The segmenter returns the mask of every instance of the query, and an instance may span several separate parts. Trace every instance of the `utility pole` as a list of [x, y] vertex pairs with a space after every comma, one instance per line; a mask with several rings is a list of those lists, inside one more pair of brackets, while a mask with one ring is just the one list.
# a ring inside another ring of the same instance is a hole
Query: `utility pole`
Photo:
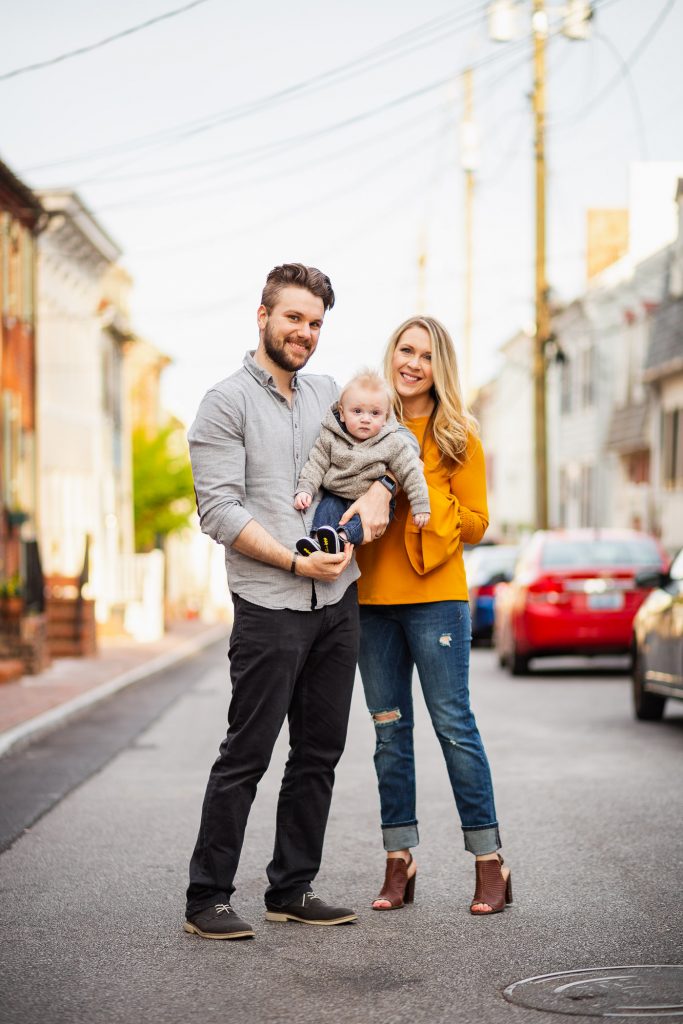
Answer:
[[535, 500], [536, 525], [540, 530], [548, 527], [548, 486], [546, 396], [546, 346], [550, 336], [550, 321], [546, 264], [546, 169], [545, 150], [547, 17], [544, 0], [533, 0], [532, 26], [534, 45], [534, 66], [532, 100], [534, 119], [535, 191], [535, 330], [533, 352]]
[[473, 314], [473, 220], [476, 154], [476, 144], [473, 114], [473, 71], [469, 67], [463, 74], [464, 97], [461, 146], [461, 160], [465, 176], [464, 221], [465, 259], [463, 337], [464, 352], [462, 388], [466, 403], [470, 400], [472, 393], [472, 336]]
[[[533, 350], [533, 422], [534, 444], [535, 516], [537, 528], [548, 528], [548, 472], [546, 398], [546, 351], [551, 335], [551, 324], [546, 265], [546, 169], [545, 146], [546, 92], [546, 48], [548, 33], [548, 15], [545, 0], [532, 0], [533, 70], [532, 104], [534, 121], [535, 235], [535, 328]], [[489, 32], [492, 39], [500, 43], [518, 37], [517, 24], [521, 6], [516, 0], [491, 0], [488, 10]], [[561, 33], [571, 40], [589, 39], [593, 8], [591, 0], [564, 0], [561, 10]]]

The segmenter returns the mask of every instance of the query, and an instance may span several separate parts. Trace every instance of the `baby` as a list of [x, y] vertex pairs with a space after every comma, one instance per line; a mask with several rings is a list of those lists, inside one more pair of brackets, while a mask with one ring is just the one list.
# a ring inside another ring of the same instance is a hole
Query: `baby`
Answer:
[[[342, 550], [346, 542], [359, 546], [363, 540], [363, 529], [360, 517], [356, 514], [340, 529], [339, 520], [354, 501], [366, 492], [373, 481], [380, 480], [393, 492], [394, 485], [387, 473], [391, 473], [406, 493], [411, 506], [414, 524], [422, 529], [430, 519], [429, 496], [419, 457], [401, 432], [391, 409], [390, 395], [384, 379], [376, 372], [365, 370], [351, 379], [324, 418], [319, 436], [301, 473], [293, 505], [301, 511], [310, 507], [313, 497], [321, 486], [326, 490], [315, 512], [311, 536], [297, 540], [296, 549], [305, 556], [319, 549], [332, 554]], [[390, 515], [393, 516], [395, 502], [392, 498]]]

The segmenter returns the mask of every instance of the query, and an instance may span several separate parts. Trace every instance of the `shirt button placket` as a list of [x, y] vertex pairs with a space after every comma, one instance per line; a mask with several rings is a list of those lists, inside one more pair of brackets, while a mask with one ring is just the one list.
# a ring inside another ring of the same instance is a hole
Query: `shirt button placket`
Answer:
[[297, 396], [295, 390], [293, 397], [292, 406], [293, 431], [295, 463], [297, 478], [298, 476], [301, 458], [301, 440], [299, 424], [299, 413], [297, 409]]

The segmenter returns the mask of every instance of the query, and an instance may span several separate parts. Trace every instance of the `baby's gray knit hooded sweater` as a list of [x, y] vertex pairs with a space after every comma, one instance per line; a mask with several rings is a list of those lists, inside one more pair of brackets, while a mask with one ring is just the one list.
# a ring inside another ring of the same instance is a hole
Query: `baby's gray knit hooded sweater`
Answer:
[[338, 406], [336, 402], [328, 411], [322, 423], [321, 430], [298, 480], [297, 492], [303, 491], [313, 496], [321, 486], [340, 497], [355, 500], [364, 494], [372, 483], [388, 471], [392, 473], [408, 497], [413, 514], [430, 513], [429, 493], [420, 462], [409, 441], [399, 433], [396, 417], [392, 414], [380, 432], [374, 437], [359, 441], [345, 430], [337, 415]]

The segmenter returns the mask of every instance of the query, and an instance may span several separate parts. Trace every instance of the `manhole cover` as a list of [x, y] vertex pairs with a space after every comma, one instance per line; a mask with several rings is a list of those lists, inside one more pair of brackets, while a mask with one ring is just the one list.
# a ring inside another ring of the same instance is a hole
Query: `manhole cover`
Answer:
[[539, 976], [516, 982], [505, 989], [504, 996], [510, 1002], [527, 1007], [567, 1015], [624, 1018], [668, 1018], [673, 1023], [679, 1017], [683, 1022], [683, 965], [638, 965], [632, 966], [585, 969]]

